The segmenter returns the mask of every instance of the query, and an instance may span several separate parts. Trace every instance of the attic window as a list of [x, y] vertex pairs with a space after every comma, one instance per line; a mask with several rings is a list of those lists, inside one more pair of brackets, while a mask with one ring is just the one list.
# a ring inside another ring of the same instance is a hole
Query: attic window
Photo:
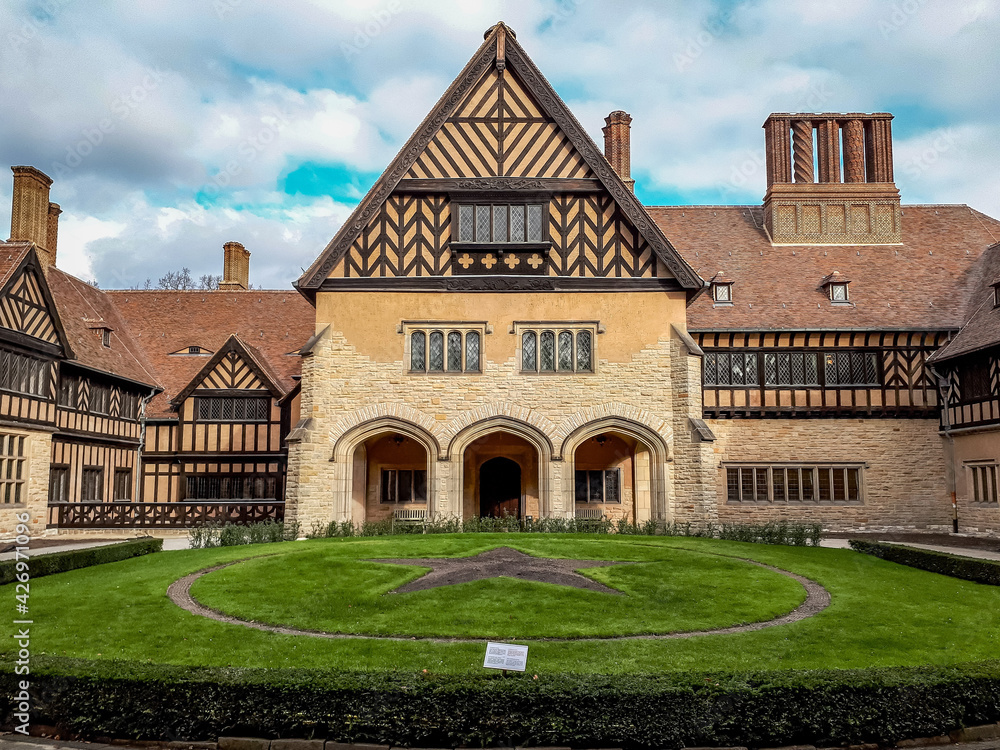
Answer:
[[834, 304], [850, 304], [849, 288], [850, 280], [843, 275], [839, 271], [835, 271], [821, 281], [821, 287], [826, 289], [827, 294], [830, 300]]
[[107, 328], [99, 329], [101, 336], [103, 346], [110, 348], [111, 344], [111, 329]]
[[199, 346], [188, 346], [188, 354], [202, 354], [202, 348]]
[[716, 306], [725, 306], [733, 304], [733, 280], [728, 277], [720, 270], [710, 281], [711, 287], [712, 299]]
[[994, 308], [1000, 308], [1000, 278], [993, 285]]

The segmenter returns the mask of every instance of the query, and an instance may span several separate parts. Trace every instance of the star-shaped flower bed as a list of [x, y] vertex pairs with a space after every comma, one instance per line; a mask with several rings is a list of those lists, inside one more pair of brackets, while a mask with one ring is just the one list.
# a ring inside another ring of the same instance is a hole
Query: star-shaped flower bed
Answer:
[[368, 562], [425, 567], [432, 571], [388, 593], [407, 593], [480, 580], [503, 577], [519, 580], [528, 580], [567, 586], [603, 593], [622, 595], [620, 592], [582, 575], [576, 571], [583, 568], [605, 567], [629, 563], [610, 561], [588, 560], [574, 560], [533, 557], [507, 547], [498, 547], [473, 556], [460, 558], [400, 559], [372, 559]]

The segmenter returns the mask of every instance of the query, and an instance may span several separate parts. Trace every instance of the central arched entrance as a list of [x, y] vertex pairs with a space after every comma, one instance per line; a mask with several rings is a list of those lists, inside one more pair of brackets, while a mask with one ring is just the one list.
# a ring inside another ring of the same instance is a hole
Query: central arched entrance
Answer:
[[521, 467], [513, 460], [503, 457], [498, 457], [488, 460], [482, 464], [479, 471], [479, 516], [499, 518], [507, 516], [521, 517], [521, 498], [522, 494]]
[[462, 451], [463, 477], [463, 517], [501, 517], [505, 515], [521, 518], [528, 516], [540, 517], [539, 486], [539, 453], [535, 446], [523, 437], [498, 429], [470, 442]]

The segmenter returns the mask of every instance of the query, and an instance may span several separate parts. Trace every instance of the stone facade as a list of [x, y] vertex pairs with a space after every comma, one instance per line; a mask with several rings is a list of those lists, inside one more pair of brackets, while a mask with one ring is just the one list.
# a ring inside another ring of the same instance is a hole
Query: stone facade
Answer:
[[0, 431], [7, 435], [22, 435], [26, 438], [24, 450], [25, 456], [26, 481], [25, 485], [26, 501], [22, 503], [0, 505], [0, 539], [14, 539], [17, 535], [18, 516], [25, 513], [29, 515], [28, 525], [31, 538], [40, 538], [45, 534], [48, 517], [48, 499], [49, 471], [52, 448], [51, 432], [46, 431], [0, 427]]
[[[946, 470], [944, 444], [935, 421], [912, 419], [745, 419], [741, 420], [712, 420], [708, 422], [718, 438], [714, 445], [713, 485], [718, 499], [718, 519], [725, 523], [756, 523], [784, 520], [821, 522], [826, 529], [840, 531], [860, 529], [903, 529], [941, 531], [951, 530], [951, 506], [945, 478]], [[861, 464], [863, 489], [860, 503], [761, 503], [727, 502], [726, 464], [813, 464]]]
[[[373, 475], [356, 461], [359, 446], [374, 446], [373, 439], [392, 434], [422, 444], [427, 456], [427, 510], [430, 515], [464, 517], [475, 511], [475, 484], [469, 481], [468, 453], [488, 436], [507, 435], [518, 451], [529, 445], [534, 460], [521, 469], [538, 473], [524, 484], [527, 516], [574, 517], [575, 454], [582, 444], [604, 434], [628, 446], [626, 455], [612, 457], [608, 467], [626, 467], [630, 471], [622, 506], [601, 508], [611, 517], [701, 520], [711, 505], [698, 482], [675, 476], [674, 455], [679, 451], [696, 460], [703, 448], [694, 444], [689, 420], [700, 416], [699, 360], [688, 355], [671, 324], [683, 325], [684, 294], [617, 294], [613, 299], [589, 294], [382, 294], [358, 292], [346, 306], [341, 295], [318, 295], [318, 328], [329, 327], [303, 364], [302, 415], [310, 420], [300, 439], [289, 446], [289, 516], [308, 529], [315, 523], [385, 517], [385, 509], [371, 498]], [[481, 374], [409, 373], [402, 322], [420, 319], [431, 321], [487, 321]], [[598, 323], [594, 373], [523, 373], [519, 366], [516, 321], [546, 321], [537, 325], [558, 329], [560, 322], [587, 320], [588, 316]], [[355, 486], [367, 476], [367, 490]]]

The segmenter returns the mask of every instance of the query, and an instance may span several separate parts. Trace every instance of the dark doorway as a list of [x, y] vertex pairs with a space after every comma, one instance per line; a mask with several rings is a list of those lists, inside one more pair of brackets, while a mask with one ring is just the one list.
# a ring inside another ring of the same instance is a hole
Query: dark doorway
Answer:
[[479, 479], [480, 516], [497, 518], [505, 516], [520, 517], [521, 479], [521, 468], [515, 461], [501, 457], [486, 461], [480, 468]]

